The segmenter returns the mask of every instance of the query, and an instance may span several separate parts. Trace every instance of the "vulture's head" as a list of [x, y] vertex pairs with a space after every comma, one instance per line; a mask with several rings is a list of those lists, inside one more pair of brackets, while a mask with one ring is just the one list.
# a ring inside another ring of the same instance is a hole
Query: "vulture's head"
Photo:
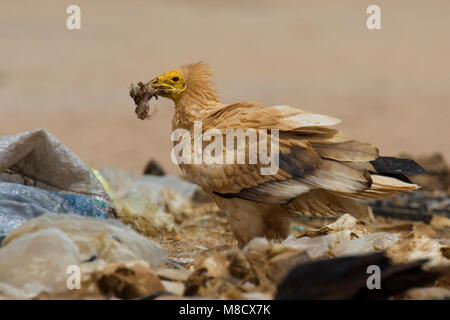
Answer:
[[146, 84], [153, 89], [153, 95], [159, 96], [171, 99], [177, 104], [184, 95], [202, 98], [209, 100], [218, 101], [215, 85], [212, 82], [212, 73], [208, 65], [202, 62], [186, 65], [178, 69], [165, 72], [156, 77]]
[[147, 83], [154, 91], [154, 95], [159, 96], [165, 97], [171, 99], [176, 103], [181, 97], [186, 89], [186, 82], [183, 74], [181, 70], [170, 70], [156, 77], [152, 80]]

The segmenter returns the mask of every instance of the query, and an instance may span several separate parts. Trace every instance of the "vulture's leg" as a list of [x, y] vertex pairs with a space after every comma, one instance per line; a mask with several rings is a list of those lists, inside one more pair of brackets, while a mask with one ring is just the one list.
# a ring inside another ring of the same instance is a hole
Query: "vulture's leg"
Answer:
[[279, 206], [258, 203], [238, 198], [230, 198], [226, 199], [214, 196], [216, 202], [221, 209], [226, 213], [231, 229], [237, 240], [240, 248], [244, 247], [250, 240], [256, 237], [264, 237], [270, 239], [282, 240], [288, 236], [291, 222], [288, 217], [281, 215]]

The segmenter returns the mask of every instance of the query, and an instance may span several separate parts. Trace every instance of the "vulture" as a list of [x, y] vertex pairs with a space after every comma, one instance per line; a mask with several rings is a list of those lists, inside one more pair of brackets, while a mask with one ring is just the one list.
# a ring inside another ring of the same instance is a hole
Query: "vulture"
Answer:
[[153, 96], [170, 98], [174, 103], [172, 159], [176, 159], [185, 176], [212, 196], [226, 216], [240, 248], [256, 237], [281, 240], [289, 235], [292, 215], [325, 216], [351, 213], [355, 200], [384, 198], [398, 193], [416, 191], [420, 187], [412, 182], [406, 176], [423, 173], [424, 169], [412, 160], [389, 157], [380, 157], [378, 149], [373, 145], [353, 139], [332, 127], [341, 121], [333, 117], [309, 112], [286, 105], [268, 106], [250, 101], [227, 104], [220, 101], [212, 77], [211, 69], [203, 61], [168, 71], [144, 84], [148, 91], [146, 102]]

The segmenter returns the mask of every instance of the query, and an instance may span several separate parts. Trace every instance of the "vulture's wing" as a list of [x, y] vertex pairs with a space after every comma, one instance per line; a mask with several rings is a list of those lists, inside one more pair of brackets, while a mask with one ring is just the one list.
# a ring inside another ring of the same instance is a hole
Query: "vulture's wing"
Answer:
[[284, 105], [268, 107], [255, 103], [245, 101], [227, 106], [206, 117], [203, 121], [204, 126], [221, 129], [224, 128], [250, 128], [273, 129], [277, 129], [281, 131], [289, 131], [304, 128], [304, 131], [314, 133], [314, 127], [319, 127], [331, 126], [341, 122], [341, 120], [331, 117], [325, 115], [310, 113], [303, 110]]
[[[224, 198], [237, 197], [258, 202], [274, 204], [288, 204], [301, 195], [305, 195], [314, 190], [325, 190], [329, 200], [335, 193], [337, 197], [355, 197], [359, 198], [374, 197], [400, 189], [404, 191], [418, 187], [395, 179], [394, 187], [390, 182], [372, 175], [376, 173], [370, 162], [378, 157], [378, 149], [370, 144], [356, 141], [342, 134], [337, 130], [325, 127], [339, 123], [338, 119], [305, 111], [287, 106], [266, 107], [254, 103], [244, 102], [228, 106], [210, 115], [202, 120], [203, 132], [213, 128], [223, 133], [228, 129], [257, 129], [268, 129], [268, 140], [271, 140], [274, 128], [279, 130], [279, 170], [270, 175], [262, 175], [261, 168], [269, 168], [269, 164], [263, 164], [259, 154], [256, 163], [252, 163], [246, 155], [245, 163], [236, 164], [236, 157], [231, 164], [213, 164], [181, 165], [182, 170], [204, 189]], [[249, 137], [245, 144], [246, 154], [250, 150], [258, 150], [258, 141]], [[226, 159], [227, 145], [223, 138], [222, 159]], [[210, 142], [203, 142], [203, 151], [208, 150]], [[371, 190], [375, 177], [378, 189]], [[315, 192], [314, 197], [324, 198], [324, 194]], [[231, 150], [236, 150], [237, 142]]]

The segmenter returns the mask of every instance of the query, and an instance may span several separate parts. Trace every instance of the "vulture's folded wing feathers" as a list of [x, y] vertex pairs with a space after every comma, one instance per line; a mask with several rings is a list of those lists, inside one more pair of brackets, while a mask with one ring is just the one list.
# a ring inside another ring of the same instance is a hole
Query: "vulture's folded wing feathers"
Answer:
[[204, 127], [221, 129], [226, 128], [234, 128], [275, 129], [282, 131], [296, 131], [301, 132], [303, 127], [306, 133], [313, 128], [331, 126], [341, 122], [341, 120], [324, 115], [311, 113], [295, 108], [287, 106], [275, 106], [271, 107], [263, 106], [259, 104], [245, 101], [227, 106], [202, 119]]
[[[279, 129], [279, 171], [272, 175], [261, 175], [261, 168], [269, 166], [260, 163], [252, 164], [226, 164], [222, 165], [208, 164], [182, 166], [183, 170], [193, 177], [194, 181], [206, 190], [224, 198], [236, 197], [262, 203], [279, 204], [286, 204], [303, 195], [311, 196], [304, 206], [316, 214], [328, 212], [333, 213], [346, 198], [376, 198], [400, 191], [407, 191], [417, 189], [416, 185], [404, 183], [395, 179], [372, 175], [376, 172], [370, 162], [378, 158], [378, 149], [370, 144], [356, 141], [333, 129], [325, 127], [339, 123], [339, 120], [331, 117], [315, 114], [287, 106], [266, 107], [252, 102], [242, 102], [225, 107], [203, 119], [202, 124], [204, 131], [213, 128], [224, 131], [228, 129], [268, 129], [268, 141], [271, 137], [271, 130]], [[325, 190], [326, 194], [310, 193], [315, 190]], [[247, 153], [252, 144], [250, 141], [245, 145]], [[226, 146], [224, 140], [223, 159], [225, 159]], [[331, 201], [323, 201], [325, 195]], [[322, 200], [316, 199], [319, 195]], [[372, 183], [375, 177], [376, 183]]]

